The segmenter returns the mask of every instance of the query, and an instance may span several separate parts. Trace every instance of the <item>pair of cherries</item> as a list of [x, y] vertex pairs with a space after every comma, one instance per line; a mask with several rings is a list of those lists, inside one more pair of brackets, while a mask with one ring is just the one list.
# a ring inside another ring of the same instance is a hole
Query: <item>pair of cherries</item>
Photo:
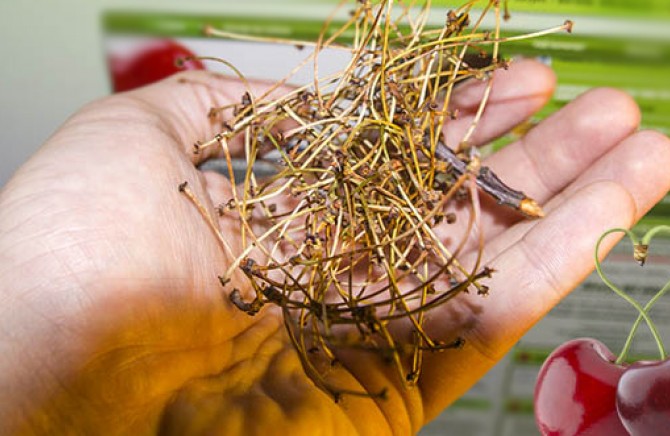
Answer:
[[636, 362], [629, 365], [616, 363], [616, 358], [605, 345], [596, 340], [583, 338], [570, 341], [557, 348], [548, 358], [542, 368], [536, 385], [534, 405], [537, 424], [543, 435], [600, 435], [604, 436], [633, 435], [649, 436], [670, 434], [670, 360]]
[[[603, 282], [611, 289], [624, 298], [638, 310], [639, 316], [632, 328], [621, 355], [617, 358], [605, 345], [595, 339], [585, 338], [571, 340], [554, 350], [544, 363], [539, 374], [535, 390], [534, 406], [537, 425], [543, 435], [594, 435], [613, 436], [624, 435], [643, 436], [670, 435], [670, 359], [666, 359], [663, 345], [657, 330], [647, 313], [656, 300], [670, 289], [670, 283], [666, 285], [643, 307], [629, 297], [607, 278], [601, 268], [598, 251], [601, 243], [606, 236], [615, 232], [625, 232], [633, 241], [635, 258], [642, 266], [646, 260], [648, 244], [655, 234], [662, 231], [670, 231], [670, 227], [660, 226], [651, 230], [639, 241], [632, 232], [624, 229], [614, 229], [607, 232], [600, 238], [596, 247], [596, 268]], [[647, 323], [658, 345], [661, 358], [656, 361], [640, 361], [628, 364], [623, 362], [639, 324], [643, 320]]]

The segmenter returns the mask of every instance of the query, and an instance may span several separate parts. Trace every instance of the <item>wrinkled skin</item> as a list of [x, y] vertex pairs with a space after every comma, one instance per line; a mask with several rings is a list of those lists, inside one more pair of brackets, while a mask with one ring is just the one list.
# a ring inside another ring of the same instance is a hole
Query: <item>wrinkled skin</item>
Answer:
[[[341, 364], [328, 375], [332, 384], [374, 392], [388, 386], [389, 400], [379, 401], [347, 396], [338, 404], [309, 381], [285, 333], [279, 311], [268, 308], [251, 318], [231, 305], [216, 278], [230, 261], [198, 212], [176, 188], [184, 180], [209, 208], [230, 198], [230, 186], [223, 177], [195, 169], [192, 142], [211, 137], [217, 128], [205, 117], [210, 107], [239, 99], [244, 90], [236, 81], [201, 72], [190, 72], [149, 87], [94, 102], [75, 114], [17, 173], [0, 194], [0, 420], [8, 431], [96, 434], [198, 433], [247, 434], [405, 434], [415, 432], [466, 391], [534, 324], [593, 269], [592, 254], [596, 239], [605, 229], [635, 223], [670, 187], [670, 144], [661, 134], [637, 131], [640, 112], [630, 98], [609, 88], [590, 91], [538, 126], [522, 140], [486, 160], [501, 177], [545, 205], [546, 219], [529, 221], [484, 200], [482, 221], [486, 247], [486, 263], [498, 271], [489, 282], [491, 296], [464, 295], [430, 314], [429, 331], [446, 340], [460, 334], [466, 339], [465, 348], [427, 355], [419, 385], [407, 391], [400, 386], [392, 369], [373, 356], [341, 352]], [[530, 61], [521, 61], [496, 74], [496, 87], [475, 142], [482, 143], [508, 130], [540, 108], [550, 97], [555, 81], [550, 69]], [[464, 116], [445, 132], [451, 145], [464, 133], [484, 86], [473, 81], [461, 87], [454, 102]], [[238, 224], [225, 216], [218, 223], [229, 244], [239, 251]], [[246, 281], [237, 276], [231, 285], [249, 295]], [[256, 83], [258, 92], [269, 85]]]

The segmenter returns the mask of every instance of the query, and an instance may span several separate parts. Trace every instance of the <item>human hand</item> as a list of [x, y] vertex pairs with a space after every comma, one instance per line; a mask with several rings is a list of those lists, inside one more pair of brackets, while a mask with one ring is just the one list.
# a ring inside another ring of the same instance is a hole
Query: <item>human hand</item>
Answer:
[[[425, 356], [422, 378], [416, 387], [404, 390], [393, 371], [373, 357], [342, 352], [331, 381], [373, 392], [389, 387], [386, 401], [346, 396], [340, 404], [314, 386], [305, 374], [283, 328], [279, 312], [266, 308], [253, 318], [241, 312], [225, 299], [216, 275], [226, 269], [228, 258], [195, 208], [178, 193], [177, 186], [184, 180], [209, 209], [230, 198], [230, 186], [220, 174], [198, 172], [192, 152], [192, 142], [211, 137], [218, 127], [206, 121], [209, 108], [239, 99], [244, 90], [237, 82], [205, 73], [190, 73], [153, 86], [93, 103], [74, 116], [12, 179], [0, 194], [0, 289], [4, 304], [0, 309], [1, 372], [0, 421], [21, 430], [124, 433], [191, 432], [312, 434], [315, 429], [337, 433], [407, 433], [417, 430], [475, 383], [523, 334], [592, 270], [592, 251], [597, 237], [607, 228], [631, 225], [670, 189], [670, 145], [666, 137], [651, 132], [636, 133], [640, 114], [631, 99], [616, 91], [603, 89], [588, 92], [531, 131], [526, 137], [485, 161], [511, 186], [522, 190], [545, 205], [546, 219], [528, 222], [485, 201], [482, 214], [487, 263], [498, 271], [489, 282], [491, 294], [486, 300], [466, 294], [430, 313], [429, 332], [436, 338], [465, 337], [465, 347]], [[549, 69], [531, 61], [522, 61], [497, 74], [493, 95], [475, 142], [482, 143], [506, 131], [540, 108], [550, 96], [555, 81]], [[446, 131], [451, 143], [457, 142], [477, 104], [482, 85], [474, 82], [461, 87], [455, 100], [464, 116]], [[223, 216], [218, 223], [230, 246], [240, 249], [236, 220]], [[244, 280], [231, 287], [249, 289]]]

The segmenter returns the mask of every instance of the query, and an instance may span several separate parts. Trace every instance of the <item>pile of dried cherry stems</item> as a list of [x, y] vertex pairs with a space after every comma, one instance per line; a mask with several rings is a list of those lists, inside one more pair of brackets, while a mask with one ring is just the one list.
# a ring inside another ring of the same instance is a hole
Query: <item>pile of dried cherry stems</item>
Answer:
[[[325, 50], [346, 50], [351, 54], [350, 63], [339, 73], [317, 79], [278, 98], [267, 97], [290, 78], [281, 81], [261, 97], [248, 92], [233, 108], [233, 117], [223, 120], [223, 131], [212, 140], [197, 147], [220, 146], [229, 160], [228, 140], [243, 134], [247, 170], [243, 180], [232, 180], [238, 187], [230, 201], [218, 207], [220, 213], [239, 219], [244, 251], [229, 253], [234, 259], [221, 279], [225, 286], [239, 268], [249, 279], [256, 295], [242, 295], [238, 289], [229, 289], [230, 300], [241, 309], [253, 315], [268, 303], [282, 307], [288, 332], [310, 375], [337, 396], [337, 389], [326, 385], [313, 363], [315, 356], [335, 362], [338, 347], [350, 347], [371, 351], [394, 363], [402, 379], [412, 384], [419, 376], [423, 351], [459, 346], [457, 336], [444, 343], [431, 338], [424, 329], [428, 310], [445, 303], [463, 291], [485, 294], [488, 289], [480, 281], [491, 274], [471, 252], [467, 267], [459, 262], [467, 240], [481, 254], [477, 181], [484, 185], [476, 152], [467, 145], [487, 102], [493, 70], [507, 66], [499, 57], [501, 7], [497, 1], [484, 1], [476, 15], [472, 10], [475, 0], [447, 14], [442, 27], [429, 29], [426, 25], [431, 9], [387, 0], [378, 3], [358, 2], [344, 22], [327, 21], [317, 42], [287, 42], [312, 49], [301, 67], [311, 63], [318, 78], [318, 54]], [[445, 144], [444, 129], [460, 116], [448, 104], [459, 83], [473, 79], [488, 83], [480, 105], [461, 144]], [[271, 155], [277, 164], [277, 174], [264, 178], [257, 177], [251, 167]], [[486, 32], [479, 29], [486, 15], [494, 17], [496, 29]], [[214, 118], [232, 108], [228, 106], [211, 110]], [[231, 37], [228, 33], [207, 29], [210, 34]], [[404, 328], [391, 327], [400, 319]]]

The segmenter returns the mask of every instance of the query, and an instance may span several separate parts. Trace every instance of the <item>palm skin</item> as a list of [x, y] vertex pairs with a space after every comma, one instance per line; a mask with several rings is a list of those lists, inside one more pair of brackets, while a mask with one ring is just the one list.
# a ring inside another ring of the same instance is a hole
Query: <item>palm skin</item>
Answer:
[[[343, 351], [329, 381], [345, 387], [372, 392], [390, 388], [386, 401], [347, 396], [339, 404], [309, 381], [285, 332], [279, 311], [267, 308], [251, 318], [230, 304], [216, 277], [230, 261], [196, 209], [176, 188], [184, 180], [209, 209], [230, 197], [230, 186], [221, 175], [198, 172], [190, 147], [194, 141], [211, 137], [217, 129], [205, 117], [210, 107], [238, 100], [244, 90], [234, 81], [199, 72], [174, 77], [160, 84], [93, 103], [72, 117], [4, 188], [0, 196], [0, 345], [0, 419], [11, 431], [129, 434], [157, 433], [289, 434], [404, 434], [413, 433], [466, 391], [536, 322], [592, 270], [592, 250], [598, 236], [609, 227], [631, 225], [670, 189], [670, 143], [661, 134], [636, 131], [640, 114], [630, 99], [617, 91], [602, 89], [589, 92], [531, 131], [527, 137], [487, 160], [504, 180], [545, 204], [547, 218], [530, 222], [484, 201], [482, 221], [486, 240], [486, 262], [498, 271], [490, 281], [491, 295], [486, 299], [468, 294], [432, 312], [428, 329], [435, 338], [465, 337], [465, 348], [427, 355], [419, 385], [404, 389], [390, 367], [373, 357]], [[476, 142], [482, 143], [512, 127], [540, 108], [550, 96], [555, 78], [546, 67], [524, 60], [499, 76]], [[455, 100], [465, 116], [446, 131], [451, 144], [458, 140], [474, 110], [482, 85], [474, 83], [463, 86]], [[218, 224], [232, 250], [241, 250], [234, 219], [221, 217]], [[229, 287], [248, 291], [246, 280], [237, 276]]]

